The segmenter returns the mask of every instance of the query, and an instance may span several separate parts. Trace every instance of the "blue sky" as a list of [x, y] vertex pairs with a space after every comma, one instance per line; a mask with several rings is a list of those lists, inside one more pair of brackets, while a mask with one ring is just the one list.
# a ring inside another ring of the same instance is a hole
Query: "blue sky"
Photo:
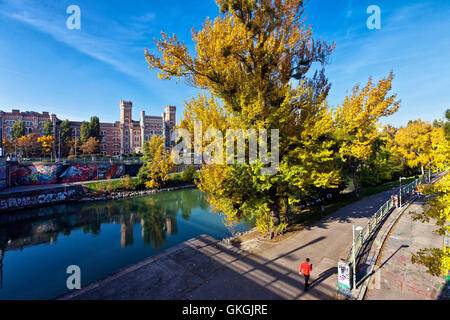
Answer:
[[[159, 38], [161, 29], [170, 34], [174, 33], [193, 50], [190, 28], [199, 30], [206, 17], [214, 18], [219, 13], [213, 0], [170, 1], [150, 0], [52, 0], [0, 0], [0, 110], [8, 111], [15, 109], [53, 112], [63, 119], [84, 120], [97, 114], [102, 122], [112, 122], [119, 119], [119, 100], [132, 100], [134, 105], [133, 118], [138, 119], [140, 110], [145, 110], [147, 114], [160, 115], [165, 105], [177, 105], [177, 120], [182, 114], [185, 100], [196, 94], [196, 89], [187, 86], [182, 82], [158, 80], [156, 71], [148, 70], [144, 55], [144, 48], [155, 51], [154, 38]], [[393, 90], [402, 101], [399, 112], [381, 122], [397, 126], [404, 125], [410, 119], [420, 118], [430, 120], [443, 117], [444, 110], [450, 107], [450, 1], [378, 0], [311, 0], [306, 9], [307, 23], [312, 25], [316, 38], [336, 43], [336, 48], [326, 68], [326, 73], [332, 85], [328, 102], [333, 105], [339, 104], [356, 83], [365, 84], [369, 76], [377, 80], [393, 70], [395, 75]], [[381, 10], [381, 30], [369, 30], [366, 25], [367, 15], [366, 10], [369, 5], [378, 5]], [[68, 30], [66, 7], [74, 4], [81, 8], [81, 30]]]

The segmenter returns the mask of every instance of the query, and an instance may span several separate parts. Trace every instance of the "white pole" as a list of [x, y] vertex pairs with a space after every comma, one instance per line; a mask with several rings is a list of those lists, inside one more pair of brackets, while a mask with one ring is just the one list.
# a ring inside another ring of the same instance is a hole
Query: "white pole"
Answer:
[[356, 288], [356, 278], [355, 253], [355, 227], [356, 226], [352, 225], [353, 234], [352, 241], [352, 251], [353, 269], [353, 290], [357, 289]]
[[402, 203], [401, 199], [402, 193], [402, 188], [401, 183], [402, 177], [399, 178], [400, 182], [399, 197], [399, 206], [401, 209]]

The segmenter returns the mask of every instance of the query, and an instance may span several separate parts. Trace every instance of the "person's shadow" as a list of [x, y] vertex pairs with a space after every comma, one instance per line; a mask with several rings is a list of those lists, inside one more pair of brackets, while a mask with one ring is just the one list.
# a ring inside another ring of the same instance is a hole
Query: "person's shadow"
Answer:
[[337, 267], [332, 267], [323, 272], [309, 284], [308, 289], [310, 289], [314, 287], [327, 279], [331, 276], [338, 273], [336, 272], [338, 271]]

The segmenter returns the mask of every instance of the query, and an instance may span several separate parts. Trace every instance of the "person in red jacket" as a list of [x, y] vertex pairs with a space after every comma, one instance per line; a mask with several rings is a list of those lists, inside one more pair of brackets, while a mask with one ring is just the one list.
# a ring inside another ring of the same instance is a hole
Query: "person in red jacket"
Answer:
[[305, 282], [304, 289], [306, 292], [308, 289], [309, 284], [308, 283], [310, 275], [310, 272], [312, 272], [312, 264], [309, 264], [310, 260], [308, 257], [305, 262], [304, 262], [300, 265], [299, 274], [303, 274], [305, 278]]

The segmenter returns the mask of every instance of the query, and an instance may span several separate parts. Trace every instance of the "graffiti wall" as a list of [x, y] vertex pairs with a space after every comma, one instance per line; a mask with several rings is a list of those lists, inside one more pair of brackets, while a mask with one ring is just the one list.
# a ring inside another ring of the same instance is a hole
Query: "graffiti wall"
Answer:
[[6, 188], [8, 184], [7, 183], [7, 167], [6, 158], [2, 156], [0, 158], [0, 190], [2, 190]]
[[66, 190], [45, 191], [31, 195], [27, 195], [21, 194], [17, 195], [13, 195], [0, 199], [0, 211], [6, 211], [31, 207], [37, 206], [39, 205], [55, 203], [70, 200], [75, 200], [84, 194], [83, 188], [79, 187], [73, 187], [73, 188]]
[[124, 176], [124, 165], [116, 164], [111, 164], [92, 163], [88, 164], [44, 164], [22, 165], [14, 165], [10, 167], [10, 180], [12, 186], [27, 185], [33, 185], [50, 184], [72, 182], [118, 178]]

